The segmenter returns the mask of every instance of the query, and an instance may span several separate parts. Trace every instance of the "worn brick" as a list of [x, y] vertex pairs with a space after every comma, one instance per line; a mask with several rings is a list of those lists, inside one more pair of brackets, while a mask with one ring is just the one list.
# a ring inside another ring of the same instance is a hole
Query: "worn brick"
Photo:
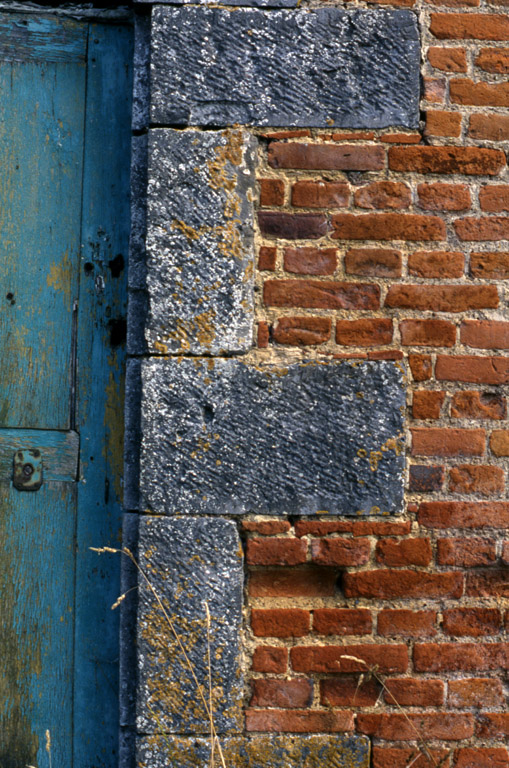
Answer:
[[450, 680], [448, 684], [448, 697], [447, 701], [448, 705], [457, 708], [466, 708], [475, 707], [482, 708], [497, 707], [504, 704], [504, 694], [501, 681], [496, 679], [477, 678], [469, 679]]
[[424, 713], [358, 714], [357, 719], [357, 730], [361, 732], [383, 740], [415, 741], [417, 731], [421, 739], [460, 740], [470, 738], [474, 732], [474, 717], [470, 714], [457, 714], [443, 712], [439, 713]]
[[377, 628], [378, 634], [384, 636], [419, 637], [432, 636], [436, 634], [436, 612], [432, 611], [413, 611], [409, 609], [395, 609], [397, 610], [384, 609], [379, 612], [378, 617]]
[[470, 192], [467, 186], [458, 184], [432, 183], [434, 184], [419, 184], [417, 188], [419, 203], [421, 207], [427, 210], [443, 211], [461, 211], [470, 208], [471, 204]]
[[276, 266], [277, 254], [277, 248], [268, 246], [261, 246], [259, 250], [258, 265], [258, 269], [262, 271], [265, 270], [270, 271], [274, 271]]
[[[290, 655], [292, 666], [295, 672], [316, 673], [340, 673], [365, 672], [367, 667], [377, 665], [379, 673], [398, 673], [407, 671], [408, 661], [408, 651], [405, 644], [371, 644], [367, 645], [316, 646], [299, 646], [291, 648]], [[346, 656], [354, 658], [343, 658]]]
[[265, 680], [257, 679], [253, 681], [252, 696], [250, 702], [250, 707], [272, 707], [284, 709], [289, 708], [293, 709], [298, 708], [304, 708], [311, 705], [313, 694], [313, 686], [311, 681], [304, 679], [280, 680]]
[[266, 207], [275, 207], [284, 205], [285, 199], [285, 184], [283, 180], [273, 179], [263, 179], [259, 181], [260, 187], [260, 205]]
[[474, 252], [471, 254], [470, 267], [471, 276], [489, 279], [505, 279], [509, 278], [509, 252], [499, 251], [497, 252], [484, 252], [480, 253]]
[[307, 543], [299, 539], [285, 538], [250, 538], [247, 543], [246, 560], [249, 565], [297, 565], [305, 562], [307, 553]]
[[445, 223], [437, 217], [412, 214], [390, 213], [378, 213], [359, 215], [345, 213], [332, 216], [333, 238], [337, 239], [370, 240], [398, 240], [421, 241], [444, 240], [446, 236]]
[[484, 713], [479, 719], [477, 727], [477, 735], [482, 738], [493, 738], [500, 739], [509, 736], [509, 712], [504, 712], [502, 713]]
[[285, 533], [289, 531], [291, 527], [289, 521], [285, 520], [243, 520], [241, 525], [243, 530], [265, 536], [272, 536], [281, 533]]
[[482, 456], [485, 448], [485, 431], [481, 429], [464, 429], [421, 427], [416, 427], [411, 430], [412, 438], [412, 455], [423, 456], [442, 456], [446, 457], [457, 456]]
[[266, 321], [259, 321], [257, 325], [257, 346], [260, 348], [264, 348], [268, 347], [270, 339], [270, 327]]
[[490, 449], [495, 456], [509, 456], [509, 430], [494, 430], [490, 437]]
[[385, 303], [385, 307], [412, 309], [423, 311], [464, 312], [470, 309], [496, 308], [500, 302], [496, 286], [488, 285], [483, 286], [465, 285], [411, 285], [397, 284], [389, 287]]
[[365, 571], [354, 573], [346, 573], [343, 578], [343, 587], [345, 595], [349, 598], [362, 597], [387, 599], [427, 597], [432, 598], [448, 597], [453, 598], [461, 597], [463, 590], [463, 578], [461, 573], [431, 573], [408, 570], [399, 570], [381, 569], [373, 571]]
[[441, 391], [420, 390], [413, 392], [412, 411], [412, 415], [414, 419], [439, 419], [441, 410], [445, 397], [445, 392]]
[[373, 768], [407, 768], [411, 764], [413, 768], [436, 768], [437, 765], [441, 768], [449, 768], [450, 764], [450, 751], [446, 749], [427, 748], [426, 753], [420, 751], [418, 747], [405, 748], [397, 747], [384, 747], [376, 745], [373, 748]]
[[382, 522], [363, 520], [365, 521], [357, 521], [353, 523], [353, 536], [375, 535], [377, 536], [394, 535], [404, 535], [410, 532], [411, 528], [411, 524], [409, 521], [397, 522]]
[[423, 493], [429, 493], [439, 491], [442, 489], [445, 474], [444, 467], [440, 466], [416, 465], [411, 465], [409, 475], [409, 488], [410, 492]]
[[509, 139], [509, 116], [498, 114], [487, 114], [475, 113], [470, 116], [469, 125], [469, 136], [475, 139], [491, 141], [503, 141]]
[[451, 407], [451, 416], [455, 418], [480, 419], [489, 419], [500, 420], [506, 417], [507, 412], [506, 399], [499, 393], [476, 391], [464, 391], [454, 393], [452, 398]]
[[288, 652], [287, 648], [268, 646], [257, 646], [253, 652], [252, 667], [254, 671], [262, 673], [285, 673], [287, 669], [288, 659]]
[[481, 384], [496, 385], [509, 383], [509, 359], [500, 357], [453, 356], [439, 355], [436, 362], [435, 373], [437, 380], [456, 381]]
[[390, 567], [406, 566], [410, 565], [427, 566], [431, 562], [432, 556], [430, 540], [427, 538], [410, 538], [399, 540], [387, 538], [378, 541], [376, 545], [375, 556], [377, 562]]
[[453, 225], [457, 235], [461, 240], [468, 241], [495, 241], [509, 239], [509, 217], [503, 216], [491, 216], [482, 218], [472, 217], [468, 217], [454, 221]]
[[434, 68], [447, 72], [467, 72], [466, 48], [460, 48], [430, 47], [428, 50], [428, 60]]
[[330, 538], [313, 540], [311, 544], [311, 552], [312, 560], [320, 565], [343, 567], [363, 565], [368, 561], [370, 552], [370, 544], [369, 540], [357, 539]]
[[410, 368], [414, 381], [425, 381], [431, 379], [433, 367], [432, 364], [432, 359], [430, 355], [409, 354], [408, 359]]
[[509, 18], [505, 15], [472, 13], [433, 13], [431, 17], [431, 24], [430, 29], [432, 34], [439, 39], [464, 39], [501, 41], [509, 39]]
[[449, 489], [451, 493], [474, 494], [485, 496], [496, 494], [503, 492], [505, 485], [505, 478], [503, 470], [499, 467], [484, 465], [460, 465], [451, 468], [449, 474]]
[[316, 144], [274, 142], [269, 145], [268, 154], [268, 160], [270, 165], [275, 168], [315, 170], [346, 170], [363, 171], [382, 170], [385, 162], [385, 149], [379, 146]]
[[298, 280], [267, 280], [264, 285], [264, 302], [271, 306], [334, 309], [379, 309], [380, 297], [380, 286], [368, 284], [326, 281]]
[[309, 633], [310, 617], [309, 611], [298, 609], [253, 609], [251, 613], [251, 625], [255, 636], [260, 637], [300, 637]]
[[336, 343], [346, 346], [357, 346], [368, 347], [389, 344], [392, 342], [393, 334], [393, 324], [391, 319], [387, 318], [377, 319], [338, 320], [336, 324]]
[[365, 609], [352, 609], [322, 608], [313, 611], [313, 630], [319, 634], [328, 635], [359, 635], [370, 634], [372, 630], [372, 621], [370, 611]]
[[346, 254], [344, 260], [346, 273], [359, 275], [385, 277], [400, 277], [402, 270], [402, 258], [400, 252], [392, 249], [384, 249], [374, 248], [372, 249], [349, 249]]
[[426, 110], [425, 136], [451, 137], [455, 138], [460, 137], [461, 131], [462, 115], [458, 112], [451, 112], [443, 110]]
[[509, 527], [509, 502], [461, 502], [439, 501], [437, 502], [422, 502], [419, 506], [418, 520], [420, 524], [430, 528], [442, 529], [447, 528], [488, 528], [503, 529]]
[[458, 147], [449, 146], [445, 147], [389, 147], [389, 166], [391, 170], [408, 172], [413, 171], [424, 173], [481, 175], [496, 175], [505, 168], [506, 161], [504, 153], [499, 150], [474, 147]]
[[293, 185], [291, 201], [293, 206], [298, 207], [321, 208], [341, 208], [348, 205], [350, 196], [350, 188], [348, 184], [343, 182], [307, 181], [298, 181]]
[[252, 572], [249, 579], [249, 594], [253, 597], [296, 597], [329, 596], [334, 595], [336, 578], [334, 570], [330, 568], [319, 568], [315, 567], [311, 568], [279, 569], [266, 569]]
[[445, 686], [443, 681], [439, 680], [423, 680], [407, 678], [391, 678], [386, 681], [386, 690], [384, 696], [386, 704], [402, 706], [430, 707], [443, 706], [445, 695]]
[[399, 326], [401, 337], [401, 343], [405, 346], [430, 346], [451, 347], [455, 345], [456, 339], [456, 326], [448, 321], [437, 319], [408, 319], [400, 322]]
[[378, 181], [356, 189], [354, 196], [354, 202], [357, 207], [368, 209], [401, 209], [409, 207], [411, 203], [411, 192], [409, 187], [405, 184], [399, 182], [383, 181]]
[[245, 715], [246, 731], [251, 732], [255, 731], [270, 732], [317, 733], [351, 731], [354, 726], [353, 713], [346, 711], [289, 711], [272, 709], [266, 710], [248, 710]]
[[492, 597], [505, 598], [509, 597], [509, 569], [494, 570], [485, 571], [473, 571], [466, 574], [466, 584], [465, 595], [473, 597]]
[[461, 342], [471, 347], [489, 349], [509, 349], [509, 322], [497, 321], [490, 321], [464, 320], [461, 326]]
[[277, 324], [273, 329], [273, 341], [278, 344], [287, 345], [306, 346], [320, 344], [325, 342], [330, 338], [331, 330], [331, 319], [323, 317], [283, 317], [278, 320]]
[[487, 72], [494, 74], [509, 74], [509, 48], [482, 48], [479, 52], [475, 60], [475, 65]]
[[423, 96], [424, 101], [432, 103], [443, 103], [445, 98], [447, 80], [442, 77], [438, 78], [425, 76], [423, 80], [424, 91]]
[[453, 103], [458, 103], [464, 105], [503, 107], [509, 106], [509, 83], [504, 82], [498, 83], [475, 82], [467, 78], [452, 78], [450, 81], [450, 98]]
[[457, 278], [462, 277], [464, 270], [464, 254], [460, 252], [426, 251], [417, 251], [408, 255], [408, 271], [410, 275], [425, 278]]
[[330, 275], [335, 272], [337, 265], [337, 250], [334, 248], [327, 248], [302, 247], [298, 248], [284, 248], [284, 269], [288, 272], [300, 274], [317, 275]]
[[447, 565], [458, 566], [467, 568], [493, 564], [496, 560], [496, 546], [494, 541], [478, 538], [440, 538], [437, 542], [437, 565]]
[[476, 748], [469, 747], [465, 748], [454, 750], [454, 768], [509, 768], [509, 753], [507, 749], [503, 747], [493, 748]]
[[485, 644], [473, 642], [457, 642], [453, 643], [417, 643], [414, 648], [414, 667], [417, 672], [463, 671], [470, 672], [504, 669], [509, 668], [509, 643], [489, 643]]
[[333, 707], [353, 706], [358, 707], [368, 707], [375, 706], [380, 697], [381, 685], [375, 680], [361, 680], [357, 675], [355, 678], [351, 677], [344, 677], [332, 679], [325, 679], [320, 681], [320, 701], [322, 705]]
[[479, 192], [479, 200], [480, 206], [483, 211], [494, 212], [502, 212], [509, 211], [509, 185], [484, 185]]
[[323, 214], [313, 214], [301, 213], [297, 214], [269, 211], [260, 211], [258, 214], [258, 221], [262, 234], [266, 237], [272, 237], [295, 240], [296, 239], [316, 239], [326, 235], [329, 229], [327, 219]]
[[469, 636], [478, 637], [497, 634], [501, 631], [501, 612], [496, 608], [464, 608], [448, 609], [443, 612], [443, 629], [445, 633], [454, 636]]

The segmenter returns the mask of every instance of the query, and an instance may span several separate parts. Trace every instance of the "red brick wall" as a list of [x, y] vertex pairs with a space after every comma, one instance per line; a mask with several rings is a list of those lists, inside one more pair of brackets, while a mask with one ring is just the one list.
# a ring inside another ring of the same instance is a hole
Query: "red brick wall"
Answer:
[[[246, 724], [250, 731], [331, 732], [354, 730], [372, 736], [375, 768], [426, 767], [425, 756], [413, 762], [420, 737], [432, 748], [432, 763], [467, 768], [509, 765], [507, 691], [509, 607], [509, 502], [507, 498], [509, 339], [505, 281], [509, 278], [509, 180], [506, 155], [509, 137], [509, 9], [507, 0], [480, 5], [480, 0], [419, 3], [404, 0], [397, 4], [417, 8], [422, 23], [423, 133], [323, 131], [263, 132], [261, 141], [258, 288], [259, 347], [262, 355], [295, 355], [400, 360], [408, 375], [408, 471], [406, 515], [396, 519], [246, 520], [252, 662], [251, 701]], [[344, 655], [362, 658], [386, 680], [386, 692], [362, 665]]]

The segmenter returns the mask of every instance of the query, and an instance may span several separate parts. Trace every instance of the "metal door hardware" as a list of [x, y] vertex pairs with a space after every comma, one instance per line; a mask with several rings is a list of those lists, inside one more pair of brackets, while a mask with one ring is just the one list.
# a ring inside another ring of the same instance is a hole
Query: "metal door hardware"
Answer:
[[13, 463], [14, 468], [13, 475], [13, 484], [16, 489], [20, 491], [37, 491], [42, 485], [43, 481], [42, 462], [41, 450], [35, 449], [16, 450]]

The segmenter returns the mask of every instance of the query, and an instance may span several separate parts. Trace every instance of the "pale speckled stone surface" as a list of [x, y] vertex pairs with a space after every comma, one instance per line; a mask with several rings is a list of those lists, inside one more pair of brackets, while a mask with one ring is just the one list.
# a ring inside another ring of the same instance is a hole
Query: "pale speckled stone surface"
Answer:
[[[226, 764], [230, 768], [320, 768], [368, 768], [370, 748], [369, 739], [365, 736], [354, 734], [324, 735], [286, 735], [264, 735], [244, 737], [227, 737], [221, 741]], [[205, 739], [165, 737], [139, 738], [137, 748], [137, 765], [141, 768], [209, 768], [210, 740]]]
[[243, 130], [212, 131], [158, 129], [150, 131], [149, 152], [147, 233], [147, 280], [149, 304], [145, 333], [149, 354], [219, 354], [245, 351], [251, 346], [253, 329], [253, 195], [256, 139]]
[[[141, 517], [139, 523], [139, 563], [159, 595], [191, 662], [198, 682], [208, 696], [207, 631], [205, 601], [210, 611], [210, 651], [216, 728], [220, 733], [242, 731], [241, 705], [242, 687], [240, 664], [240, 636], [243, 582], [242, 551], [235, 523], [224, 519], [168, 518]], [[210, 725], [195, 682], [183, 655], [152, 593], [143, 580], [139, 578], [138, 639], [138, 663], [137, 732], [145, 734], [165, 732], [174, 733], [208, 733]]]
[[235, 9], [156, 6], [153, 11], [151, 53], [151, 117], [154, 124], [216, 126], [233, 125], [376, 128], [398, 125], [415, 129], [418, 125], [420, 43], [416, 15], [408, 10], [326, 8], [294, 10]]
[[207, 0], [134, 0], [135, 3], [150, 4], [186, 5], [190, 4], [197, 5], [239, 6], [272, 8], [292, 8], [297, 6], [298, 0]]
[[320, 511], [349, 515], [402, 512], [404, 459], [401, 444], [405, 399], [400, 366], [388, 361], [294, 364], [284, 369], [260, 368], [232, 359], [162, 359], [143, 361], [141, 421], [143, 439], [140, 466], [141, 507], [160, 514], [240, 514], [250, 512], [273, 514], [313, 514]]

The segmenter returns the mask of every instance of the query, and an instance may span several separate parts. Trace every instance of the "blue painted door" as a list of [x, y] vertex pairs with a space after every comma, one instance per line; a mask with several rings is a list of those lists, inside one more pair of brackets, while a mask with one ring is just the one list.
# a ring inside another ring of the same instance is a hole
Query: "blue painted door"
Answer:
[[46, 732], [50, 733], [52, 765], [56, 768], [113, 768], [118, 758], [118, 616], [109, 609], [119, 593], [119, 562], [92, 554], [89, 548], [120, 543], [124, 337], [125, 333], [125, 266], [127, 254], [132, 36], [130, 26], [72, 21], [49, 15], [2, 13], [0, 17], [0, 358], [2, 362], [0, 393], [0, 768], [49, 765]]

